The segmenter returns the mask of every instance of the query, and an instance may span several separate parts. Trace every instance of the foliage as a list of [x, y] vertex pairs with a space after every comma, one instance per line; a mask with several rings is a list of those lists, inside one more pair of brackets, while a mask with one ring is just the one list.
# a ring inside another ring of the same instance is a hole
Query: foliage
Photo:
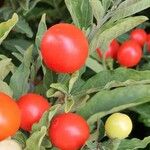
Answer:
[[[51, 144], [47, 136], [47, 131], [51, 120], [54, 115], [59, 112], [67, 112], [71, 111], [80, 114], [87, 120], [91, 130], [91, 136], [82, 149], [87, 150], [101, 149], [106, 150], [130, 150], [149, 147], [150, 137], [137, 137], [131, 136], [127, 139], [121, 141], [111, 140], [107, 140], [103, 131], [104, 129], [103, 124], [107, 115], [115, 112], [122, 111], [129, 113], [138, 114], [139, 119], [135, 123], [143, 122], [143, 127], [150, 127], [150, 70], [150, 54], [146, 52], [146, 45], [143, 49], [143, 57], [139, 65], [134, 68], [130, 69], [120, 67], [117, 63], [112, 60], [99, 59], [95, 50], [100, 47], [104, 53], [107, 49], [109, 44], [112, 39], [116, 38], [121, 42], [127, 39], [130, 30], [138, 26], [143, 28], [149, 30], [149, 26], [148, 17], [142, 15], [141, 11], [150, 7], [150, 0], [61, 0], [6, 0], [0, 10], [0, 59], [0, 91], [5, 92], [17, 100], [22, 95], [29, 92], [34, 92], [46, 96], [53, 106], [49, 111], [44, 114], [39, 123], [34, 125], [30, 134], [23, 131], [19, 131], [12, 137], [20, 143], [23, 149], [28, 150], [52, 150], [56, 149]], [[40, 52], [40, 42], [44, 32], [52, 25], [60, 22], [66, 22], [73, 23], [85, 33], [89, 42], [89, 56], [84, 67], [72, 74], [58, 74], [47, 69], [42, 62], [42, 58]]]

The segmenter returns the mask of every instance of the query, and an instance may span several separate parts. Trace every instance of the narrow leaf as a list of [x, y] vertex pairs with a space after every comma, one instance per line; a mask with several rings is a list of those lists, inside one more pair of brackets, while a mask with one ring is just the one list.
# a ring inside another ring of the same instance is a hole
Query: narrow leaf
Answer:
[[132, 111], [134, 111], [139, 114], [139, 118], [138, 116], [140, 122], [144, 123], [145, 126], [150, 127], [150, 117], [149, 119], [150, 113], [150, 103], [148, 103], [135, 107], [131, 108]]
[[105, 11], [100, 0], [89, 0], [90, 4], [91, 5], [93, 14], [97, 21], [97, 24], [100, 22], [104, 15]]
[[135, 0], [132, 2], [131, 0], [130, 4], [128, 1], [128, 6], [126, 6], [127, 4], [127, 2], [124, 2], [125, 4], [118, 8], [114, 13], [110, 21], [114, 22], [114, 21], [130, 16], [141, 11], [150, 7], [150, 1], [148, 0], [136, 0], [135, 2]]
[[46, 31], [47, 30], [46, 21], [46, 14], [43, 14], [40, 21], [38, 28], [38, 30], [36, 36], [35, 43], [37, 51], [37, 52], [35, 53], [39, 55], [39, 59], [38, 57], [37, 60], [40, 68], [42, 65], [42, 68], [45, 76], [46, 70], [43, 64], [42, 63], [42, 57], [40, 51], [40, 45], [43, 35]]
[[142, 148], [142, 149], [146, 147], [150, 142], [150, 136], [149, 136], [147, 137], [146, 137], [142, 140], [134, 138], [130, 140], [128, 139], [126, 139], [122, 140], [120, 145], [118, 149], [119, 150], [136, 150]]
[[66, 5], [70, 13], [74, 23], [76, 26], [82, 29], [83, 28], [88, 28], [91, 24], [93, 19], [91, 5], [90, 7], [89, 0], [65, 0]]
[[19, 20], [17, 24], [16, 25], [15, 29], [18, 33], [19, 32], [23, 34], [25, 34], [30, 38], [32, 38], [33, 34], [32, 30], [28, 23], [24, 18], [20, 17], [19, 16]]
[[11, 89], [7, 83], [1, 80], [0, 81], [0, 92], [3, 92], [8, 95], [12, 97], [13, 93], [12, 89]]
[[99, 72], [104, 70], [103, 66], [95, 60], [90, 57], [89, 57], [86, 62], [86, 66], [90, 68], [92, 70], [97, 73], [99, 73]]
[[12, 76], [10, 80], [10, 86], [13, 90], [14, 97], [17, 98], [21, 96], [23, 94], [27, 93], [27, 92], [29, 89], [28, 81], [30, 73], [30, 65], [32, 57], [32, 53], [33, 45], [31, 45], [24, 54], [24, 57], [23, 62], [16, 70]]
[[114, 107], [112, 109], [105, 111], [99, 112], [89, 117], [91, 118], [88, 119], [88, 123], [91, 124], [92, 124], [103, 117], [109, 114], [115, 113], [116, 112], [121, 111], [125, 109], [134, 107], [142, 104], [148, 102], [146, 101], [150, 101], [146, 99], [145, 101], [134, 103], [125, 104], [120, 106]]
[[[77, 90], [71, 93], [74, 95], [80, 95], [88, 93], [92, 93], [92, 91], [98, 91], [108, 87], [112, 88], [114, 84], [113, 83], [119, 82], [121, 83], [119, 84], [123, 84], [120, 82], [125, 82], [124, 84], [126, 84], [130, 82], [128, 81], [134, 80], [134, 82], [137, 81], [149, 80], [150, 75], [150, 71], [149, 70], [145, 71], [139, 71], [132, 69], [120, 68], [118, 68], [112, 71], [108, 70], [107, 71], [103, 71], [95, 75], [85, 82], [85, 84], [83, 84], [83, 86], [77, 89], [75, 89]], [[112, 86], [109, 86], [110, 85]]]
[[118, 9], [119, 9], [130, 6], [140, 1], [138, 0], [126, 0], [121, 3], [120, 4], [118, 7]]
[[70, 111], [74, 104], [74, 100], [71, 98], [67, 98], [67, 97], [66, 95], [65, 102], [65, 112], [68, 113]]
[[74, 84], [77, 80], [79, 76], [79, 71], [77, 71], [71, 75], [71, 78], [69, 82], [69, 91], [68, 92], [70, 93], [72, 89]]
[[60, 91], [66, 94], [68, 93], [68, 89], [64, 84], [58, 83], [53, 83], [49, 86], [52, 88]]
[[111, 5], [112, 3], [112, 0], [102, 0], [102, 4], [105, 10], [106, 12]]
[[5, 22], [2, 22], [0, 25], [0, 45], [2, 42], [7, 36], [11, 30], [16, 24], [18, 21], [18, 16], [15, 12], [12, 17], [12, 18]]
[[17, 141], [19, 142], [17, 143], [20, 143], [23, 149], [24, 148], [25, 148], [27, 137], [23, 132], [19, 131], [15, 132], [17, 133], [11, 138], [14, 139]]
[[56, 104], [58, 105], [55, 105], [51, 107], [50, 108], [49, 110], [45, 112], [39, 122], [34, 124], [32, 127], [32, 133], [37, 132], [35, 131], [40, 131], [42, 127], [43, 126], [44, 126], [48, 129], [50, 122], [53, 117], [57, 112], [61, 105], [60, 104]]
[[113, 90], [107, 91], [108, 90], [103, 90], [94, 95], [83, 107], [78, 110], [77, 109], [77, 114], [78, 113], [86, 118], [88, 118], [96, 113], [104, 111], [108, 111], [113, 108], [119, 106], [128, 104], [133, 103], [146, 102], [150, 101], [150, 85], [136, 85], [132, 86], [125, 87], [119, 88], [117, 88]]
[[0, 80], [4, 80], [5, 78], [9, 73], [10, 72], [14, 72], [14, 66], [12, 62], [11, 63], [11, 59], [7, 58], [3, 59], [0, 61], [0, 69], [1, 67], [0, 76]]
[[121, 20], [120, 20], [117, 22], [112, 26], [103, 31], [102, 32], [101, 27], [98, 31], [94, 36], [90, 44], [90, 52], [92, 52], [96, 50], [96, 48], [100, 47], [103, 51], [106, 51], [107, 49], [107, 47], [112, 39], [116, 38], [122, 34], [130, 30], [140, 24], [147, 20], [149, 18], [142, 16], [138, 16], [136, 17], [131, 17]]
[[41, 150], [41, 144], [43, 140], [43, 139], [45, 136], [47, 132], [47, 128], [44, 126], [43, 126], [40, 131], [37, 131], [35, 132], [27, 139], [26, 144], [26, 148], [23, 150]]
[[46, 21], [46, 14], [43, 14], [40, 21], [38, 28], [38, 30], [36, 35], [35, 44], [36, 42], [36, 47], [39, 48], [42, 37], [44, 33], [47, 29], [46, 23], [45, 19]]

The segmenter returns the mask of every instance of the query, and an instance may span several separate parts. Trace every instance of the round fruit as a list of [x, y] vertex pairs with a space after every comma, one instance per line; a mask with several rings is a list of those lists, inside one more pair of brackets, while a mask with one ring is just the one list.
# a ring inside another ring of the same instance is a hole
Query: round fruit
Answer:
[[44, 35], [41, 42], [41, 52], [43, 59], [44, 62], [48, 68], [56, 72], [63, 73], [72, 73], [80, 69], [85, 63], [86, 59], [88, 55], [88, 42], [85, 36], [82, 31], [75, 26], [71, 24], [63, 23], [59, 23], [61, 24], [57, 24], [48, 29]]
[[[108, 58], [117, 59], [117, 56], [118, 50], [120, 46], [117, 40], [115, 39], [113, 40], [112, 41], [109, 46], [108, 50], [105, 52], [105, 58], [107, 59]], [[98, 48], [97, 47], [97, 51], [100, 58], [102, 58], [102, 53], [100, 49]]]
[[142, 55], [142, 49], [138, 43], [135, 43], [137, 42], [133, 40], [130, 40], [126, 41], [120, 46], [117, 57], [118, 61], [119, 64], [126, 67], [131, 67], [135, 66], [140, 62]]
[[62, 150], [77, 150], [82, 147], [85, 143], [89, 136], [89, 127], [86, 121], [80, 116], [76, 114], [70, 113], [64, 113], [56, 116], [52, 119], [51, 124], [49, 130], [49, 137], [53, 145], [58, 148]]
[[123, 139], [127, 137], [128, 137], [128, 136], [130, 133], [132, 129], [132, 122], [130, 118], [126, 115], [121, 113], [115, 113], [108, 117], [107, 121], [106, 119], [105, 128], [106, 134], [109, 138], [113, 139], [117, 138], [119, 139]]
[[0, 141], [7, 138], [8, 137], [14, 135], [19, 128], [20, 126], [21, 116], [20, 111], [16, 103], [12, 98], [5, 94], [1, 92], [0, 93]]
[[21, 146], [19, 145], [20, 144], [15, 141], [16, 140], [9, 139], [7, 139], [0, 142], [0, 150], [22, 150]]
[[18, 99], [17, 103], [21, 111], [21, 128], [27, 131], [31, 131], [32, 126], [33, 124], [38, 122], [42, 116], [44, 112], [50, 108], [50, 106], [48, 102], [43, 96], [37, 94], [31, 93], [27, 93], [29, 94], [26, 94], [19, 98], [19, 101]]
[[135, 29], [131, 32], [130, 37], [130, 38], [136, 41], [142, 46], [143, 46], [147, 39], [147, 35], [145, 31], [142, 29]]

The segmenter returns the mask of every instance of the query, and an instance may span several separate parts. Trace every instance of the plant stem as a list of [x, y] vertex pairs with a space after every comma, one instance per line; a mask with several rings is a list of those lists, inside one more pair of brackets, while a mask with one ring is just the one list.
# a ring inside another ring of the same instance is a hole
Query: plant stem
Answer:
[[13, 1], [14, 0], [10, 0], [10, 3], [13, 10], [15, 10], [15, 5]]
[[122, 141], [118, 139], [114, 139], [113, 141], [112, 139], [112, 149], [110, 150], [117, 150], [121, 142]]

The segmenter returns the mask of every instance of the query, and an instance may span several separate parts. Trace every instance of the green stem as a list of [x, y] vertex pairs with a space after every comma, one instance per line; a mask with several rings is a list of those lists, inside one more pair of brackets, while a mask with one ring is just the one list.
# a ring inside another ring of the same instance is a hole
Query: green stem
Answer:
[[13, 10], [17, 9], [15, 7], [15, 5], [13, 1], [14, 0], [10, 0], [10, 3]]
[[102, 65], [103, 63], [104, 70], [107, 70], [106, 60], [104, 56], [103, 55], [102, 61]]
[[113, 141], [112, 139], [112, 146], [111, 150], [117, 150], [121, 142], [122, 141], [118, 139], [114, 139]]

